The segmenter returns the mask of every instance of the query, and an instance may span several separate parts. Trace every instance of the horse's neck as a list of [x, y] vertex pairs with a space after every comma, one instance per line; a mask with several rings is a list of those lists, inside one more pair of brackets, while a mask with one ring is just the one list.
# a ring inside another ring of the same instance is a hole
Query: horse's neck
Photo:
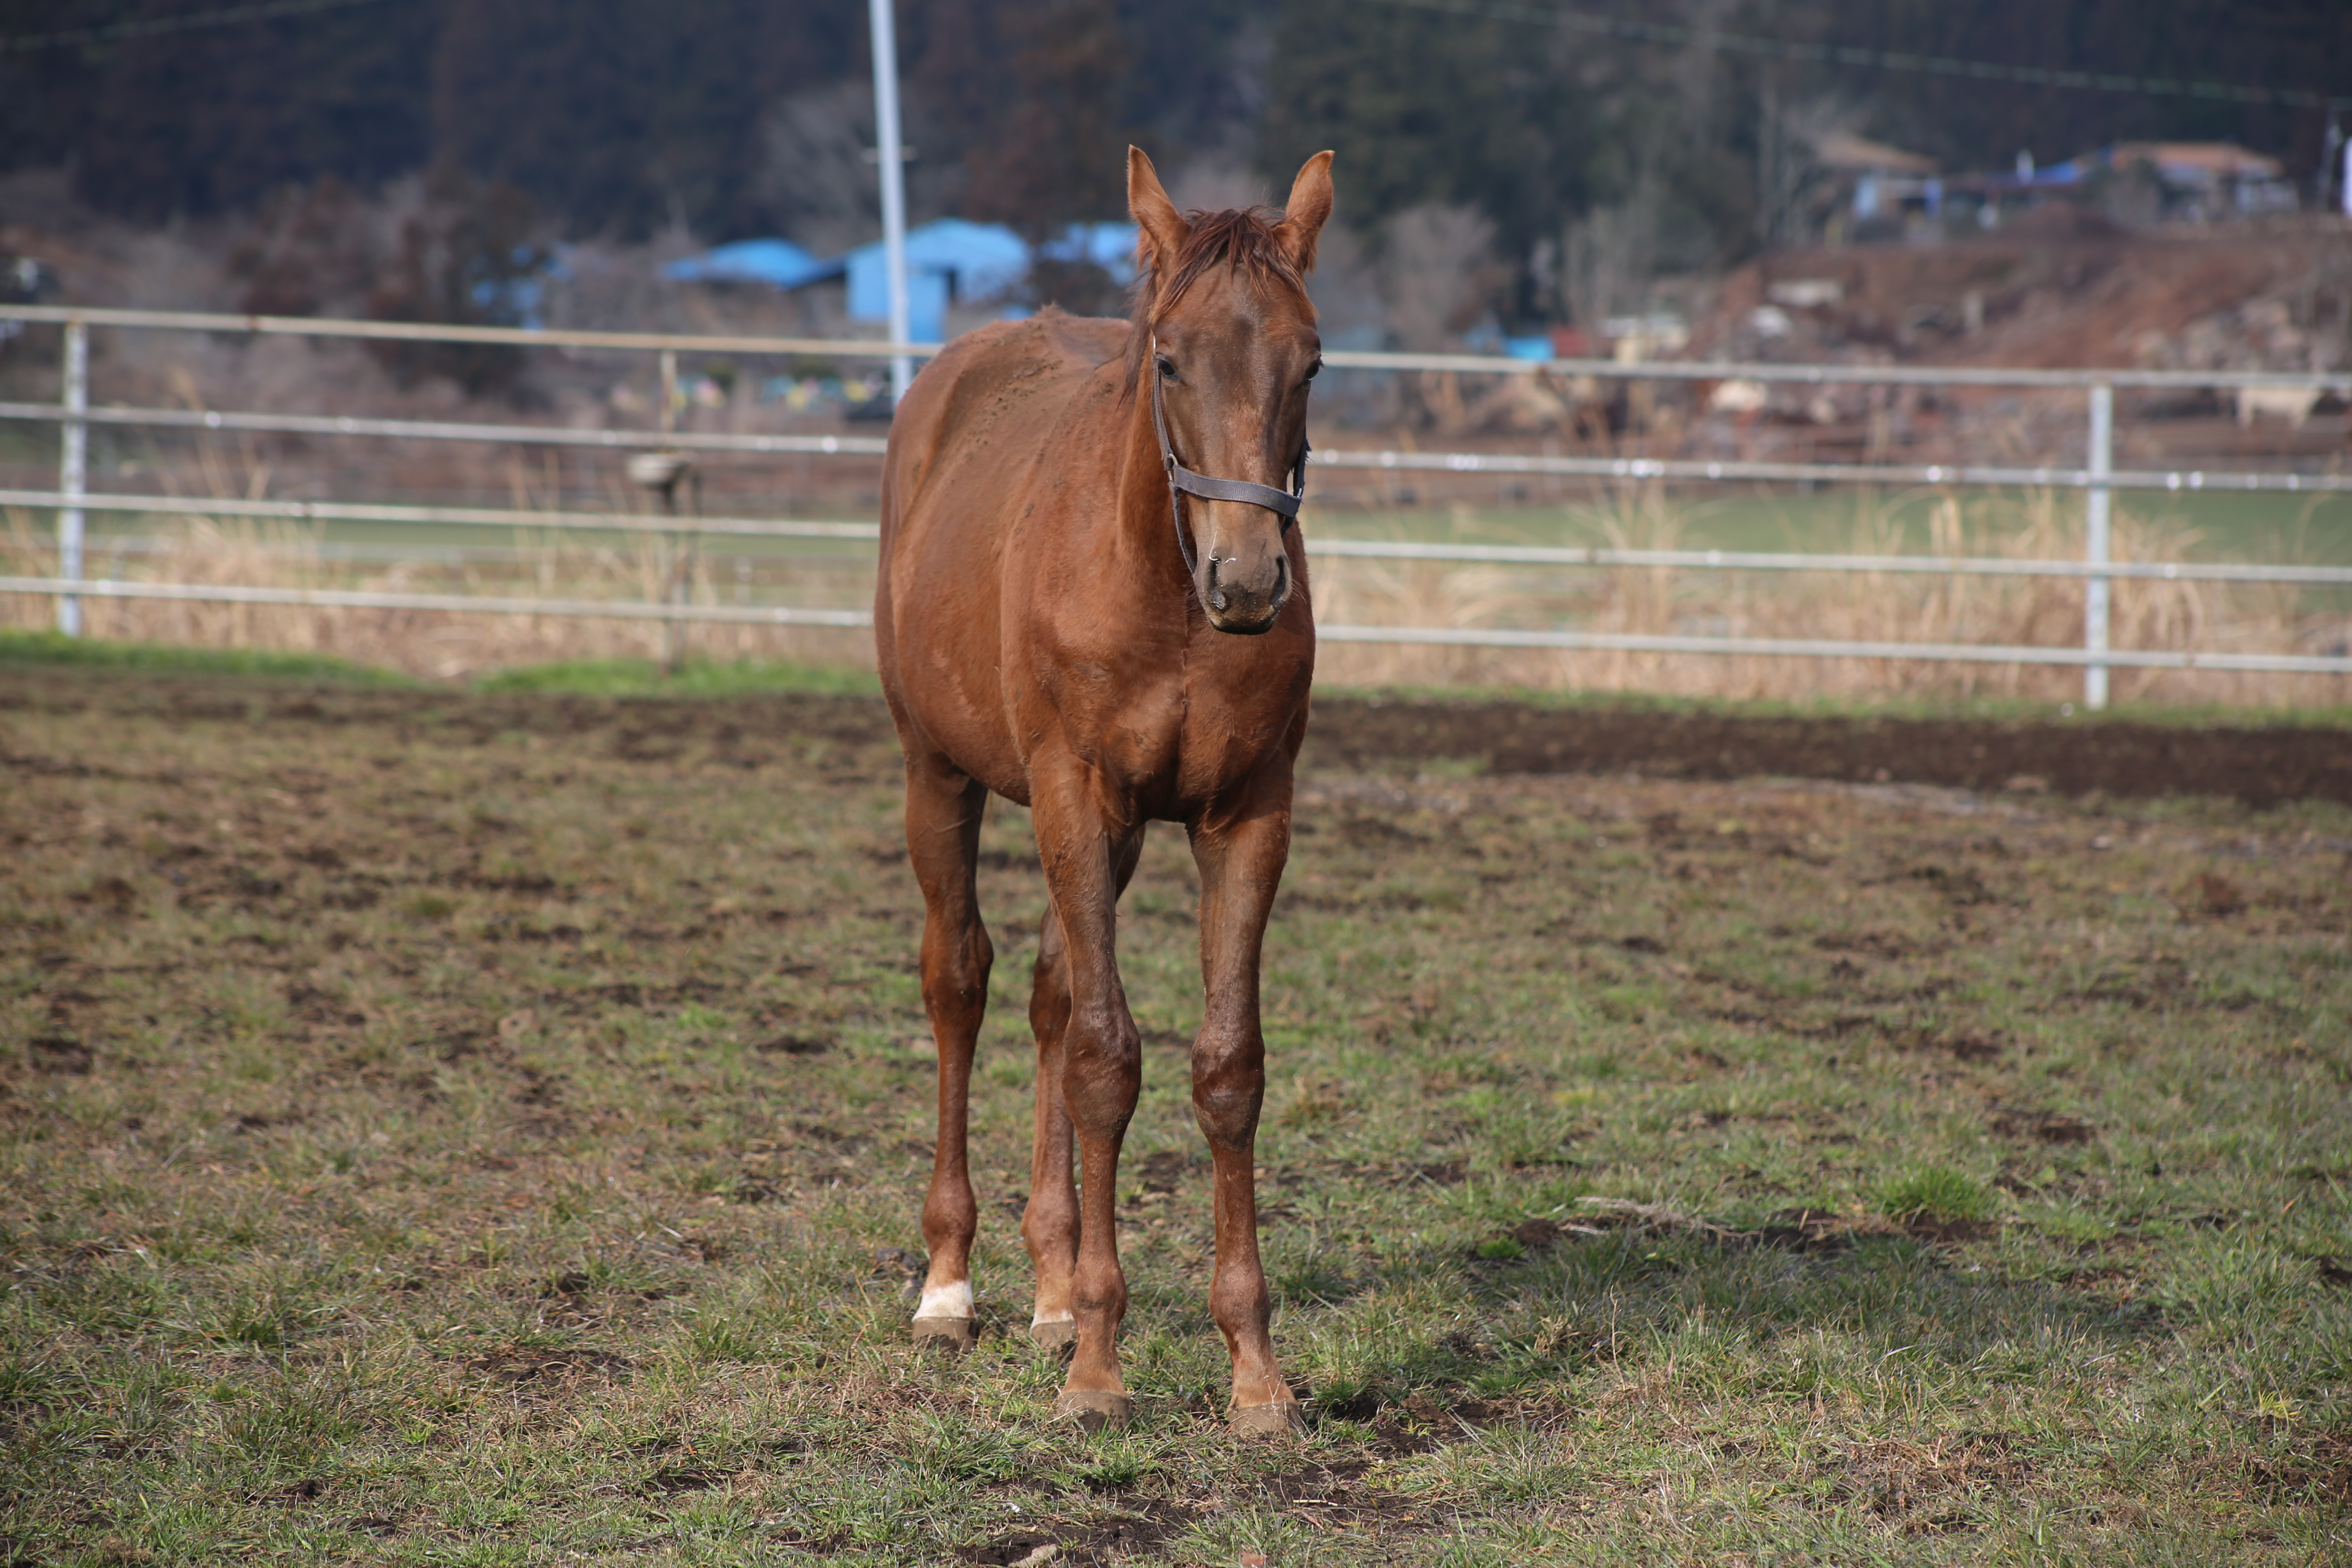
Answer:
[[[1183, 567], [1166, 472], [1151, 416], [1149, 391], [1139, 385], [1132, 395], [1111, 404], [1123, 426], [1115, 449], [1118, 455], [1111, 481], [1117, 500], [1117, 531], [1122, 552], [1138, 564], [1139, 575], [1155, 595], [1163, 577], [1181, 614], [1192, 590]], [[1141, 374], [1153, 374], [1148, 363]]]

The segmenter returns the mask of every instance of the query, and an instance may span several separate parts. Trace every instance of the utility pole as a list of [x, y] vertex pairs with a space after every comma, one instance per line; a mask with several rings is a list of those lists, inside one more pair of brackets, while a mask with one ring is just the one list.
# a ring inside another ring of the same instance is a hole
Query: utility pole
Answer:
[[[909, 331], [909, 300], [906, 265], [905, 188], [893, 0], [869, 0], [877, 123], [877, 149], [884, 232], [889, 337], [893, 344], [905, 344]], [[902, 353], [890, 357], [892, 403], [903, 400], [912, 376], [912, 359]]]

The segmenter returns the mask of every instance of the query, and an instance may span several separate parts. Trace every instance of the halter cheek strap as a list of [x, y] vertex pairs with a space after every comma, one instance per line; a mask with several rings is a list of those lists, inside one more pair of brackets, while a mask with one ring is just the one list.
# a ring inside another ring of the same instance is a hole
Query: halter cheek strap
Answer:
[[1184, 521], [1181, 496], [1188, 493], [1206, 500], [1232, 501], [1260, 506], [1277, 513], [1285, 534], [1292, 525], [1303, 501], [1309, 447], [1303, 441], [1293, 472], [1293, 488], [1288, 491], [1254, 482], [1204, 476], [1183, 467], [1174, 455], [1165, 420], [1155, 336], [1150, 344], [1151, 363], [1144, 370], [1151, 384], [1151, 409], [1157, 438], [1168, 480], [1177, 542], [1189, 574], [1197, 576], [1197, 556]]

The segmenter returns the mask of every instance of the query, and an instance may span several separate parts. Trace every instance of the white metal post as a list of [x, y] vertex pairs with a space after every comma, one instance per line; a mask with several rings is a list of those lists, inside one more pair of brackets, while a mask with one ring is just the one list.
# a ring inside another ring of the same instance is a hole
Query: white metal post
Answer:
[[[2095, 568], [2109, 563], [2112, 491], [2102, 481], [2113, 473], [2113, 387], [2100, 382], [2090, 388], [2089, 409], [2088, 470], [2094, 483], [2086, 491], [2085, 563]], [[2108, 652], [2110, 624], [2110, 579], [2101, 574], [2085, 577], [2085, 651], [2095, 657]], [[2106, 664], [2095, 662], [2085, 666], [2084, 695], [2086, 709], [2095, 712], [2108, 706], [2109, 673]]]
[[[77, 320], [65, 324], [63, 402], [68, 416], [88, 411], [88, 324]], [[85, 494], [87, 465], [87, 423], [69, 416], [61, 426], [60, 494], [70, 501]], [[58, 512], [58, 575], [65, 580], [80, 580], [84, 572], [84, 511], [69, 504]], [[58, 600], [58, 629], [66, 637], [79, 637], [82, 627], [80, 598], [66, 595]]]
[[[889, 336], [894, 345], [907, 342], [909, 332], [909, 301], [906, 265], [906, 224], [904, 176], [893, 0], [869, 0], [877, 122], [877, 149], [884, 231]], [[910, 357], [897, 354], [889, 360], [893, 404], [904, 396], [913, 375]]]

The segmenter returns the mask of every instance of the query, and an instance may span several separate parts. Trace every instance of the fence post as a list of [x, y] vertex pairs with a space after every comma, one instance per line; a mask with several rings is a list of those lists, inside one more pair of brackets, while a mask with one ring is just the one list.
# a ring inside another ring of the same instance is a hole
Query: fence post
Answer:
[[[671, 604], [682, 609], [690, 602], [691, 585], [698, 560], [700, 537], [698, 531], [684, 535], [669, 593]], [[665, 677], [674, 677], [681, 670], [687, 650], [688, 625], [682, 616], [669, 618], [665, 625], [665, 652], [663, 670]], [[688, 470], [688, 505], [693, 515], [700, 516], [701, 474], [698, 467]], [[666, 491], [665, 507], [675, 517], [675, 504]]]
[[[58, 576], [78, 581], [84, 574], [84, 512], [69, 502], [85, 493], [87, 461], [87, 423], [70, 416], [62, 423], [59, 492], [68, 502], [58, 513]], [[63, 406], [68, 415], [88, 412], [88, 325], [76, 319], [66, 323], [64, 332]], [[58, 602], [58, 630], [68, 637], [79, 637], [82, 630], [81, 603], [78, 595], [61, 595]]]
[[[2086, 493], [2085, 561], [2095, 568], [2109, 563], [2112, 492], [2104, 481], [2113, 473], [2113, 387], [2103, 381], [2091, 385], [2089, 405], [2088, 471], [2093, 482]], [[2111, 581], [2105, 576], [2093, 575], [2085, 578], [2084, 647], [2095, 658], [2109, 649]], [[2098, 711], [2108, 706], [2110, 672], [2105, 664], [2095, 662], [2085, 665], [2084, 696], [2086, 710]]]
[[[907, 269], [904, 153], [898, 98], [898, 63], [895, 39], [895, 0], [868, 0], [875, 92], [877, 172], [883, 228], [887, 310], [889, 337], [896, 345], [908, 341], [910, 310]], [[893, 407], [906, 394], [912, 377], [912, 360], [899, 353], [889, 360]]]

